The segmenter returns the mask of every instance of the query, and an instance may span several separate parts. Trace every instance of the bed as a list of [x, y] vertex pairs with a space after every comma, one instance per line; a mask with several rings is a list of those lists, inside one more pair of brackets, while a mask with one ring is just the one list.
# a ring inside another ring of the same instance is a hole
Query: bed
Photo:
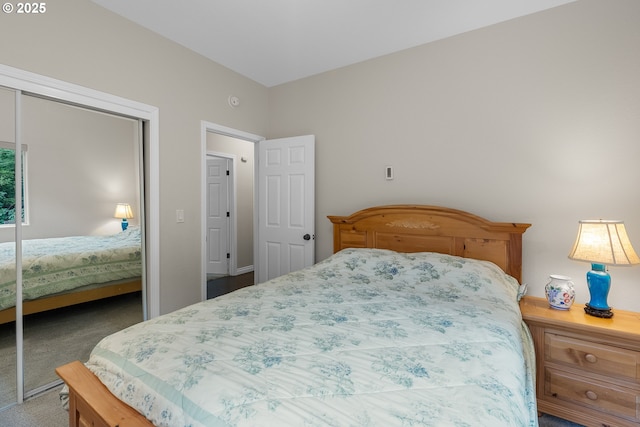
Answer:
[[[22, 242], [23, 314], [27, 315], [141, 290], [142, 259], [140, 231], [139, 227], [131, 227], [125, 231], [106, 236], [75, 236], [56, 238], [26, 240]], [[15, 242], [0, 243], [0, 324], [15, 321], [16, 281]]]
[[537, 418], [533, 370], [535, 365], [532, 342], [517, 305], [522, 253], [522, 234], [529, 224], [491, 222], [463, 211], [422, 205], [398, 205], [366, 209], [349, 216], [332, 216], [335, 254], [308, 268], [167, 314], [110, 335], [98, 344], [87, 363], [73, 362], [55, 370], [67, 385], [70, 426], [338, 426], [445, 425], [474, 426], [537, 426]]

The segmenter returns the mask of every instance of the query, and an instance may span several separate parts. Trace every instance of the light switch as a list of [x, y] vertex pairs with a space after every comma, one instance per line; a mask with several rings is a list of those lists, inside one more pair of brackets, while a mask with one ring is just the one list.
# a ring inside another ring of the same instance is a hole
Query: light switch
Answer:
[[177, 210], [176, 211], [176, 222], [179, 223], [184, 223], [184, 210], [180, 209], [179, 209]]

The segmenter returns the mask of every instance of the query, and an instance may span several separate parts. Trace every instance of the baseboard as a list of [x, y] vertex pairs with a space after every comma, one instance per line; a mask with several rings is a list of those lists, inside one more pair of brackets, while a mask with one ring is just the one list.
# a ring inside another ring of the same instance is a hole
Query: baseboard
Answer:
[[242, 267], [236, 269], [236, 275], [240, 275], [252, 272], [254, 271], [254, 266], [252, 265], [248, 266]]

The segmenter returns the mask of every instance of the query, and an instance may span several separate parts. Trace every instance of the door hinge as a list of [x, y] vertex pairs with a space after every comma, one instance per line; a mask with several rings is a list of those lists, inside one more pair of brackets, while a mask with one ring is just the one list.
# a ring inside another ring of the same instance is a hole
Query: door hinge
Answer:
[[226, 215], [228, 217], [230, 217], [230, 212], [227, 212]]
[[226, 172], [227, 177], [228, 176], [230, 175], [230, 171], [228, 169]]
[[227, 253], [226, 256], [227, 259], [230, 259], [230, 253]]

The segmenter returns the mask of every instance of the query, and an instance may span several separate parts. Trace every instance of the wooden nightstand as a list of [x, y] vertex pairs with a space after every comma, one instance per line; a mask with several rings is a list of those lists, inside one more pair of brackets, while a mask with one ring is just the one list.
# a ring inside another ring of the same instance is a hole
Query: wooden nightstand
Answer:
[[575, 304], [567, 311], [552, 309], [544, 298], [524, 297], [520, 303], [523, 318], [532, 334], [536, 351], [536, 390], [538, 411], [566, 419], [590, 427], [614, 426], [620, 427], [640, 425], [640, 313], [616, 310], [613, 319], [604, 319], [586, 315], [581, 304]]

